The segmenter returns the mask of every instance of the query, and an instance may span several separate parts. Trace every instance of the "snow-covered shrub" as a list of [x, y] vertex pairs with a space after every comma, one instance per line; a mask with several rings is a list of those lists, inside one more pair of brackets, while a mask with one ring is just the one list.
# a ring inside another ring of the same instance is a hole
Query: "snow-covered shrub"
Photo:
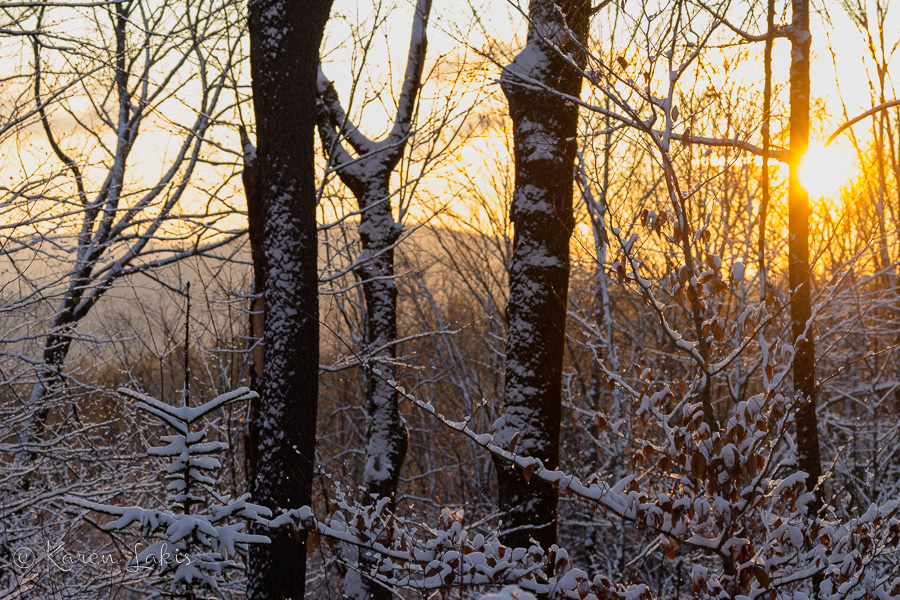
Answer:
[[207, 441], [207, 429], [197, 425], [218, 408], [255, 397], [255, 392], [244, 387], [221, 395], [199, 407], [172, 406], [151, 397], [126, 389], [119, 389], [121, 394], [134, 400], [138, 408], [158, 418], [173, 432], [160, 438], [164, 445], [148, 448], [148, 455], [172, 459], [164, 474], [169, 481], [168, 507], [149, 509], [137, 506], [119, 507], [74, 497], [67, 498], [68, 502], [117, 518], [103, 525], [108, 532], [124, 530], [135, 524], [139, 525], [142, 537], [154, 536], [154, 542], [135, 544], [135, 551], [126, 568], [134, 572], [138, 570], [155, 571], [160, 579], [156, 582], [166, 593], [189, 598], [196, 597], [200, 592], [209, 593], [216, 592], [229, 570], [240, 566], [236, 560], [236, 551], [254, 543], [269, 543], [269, 537], [245, 533], [246, 522], [265, 522], [264, 517], [271, 516], [269, 509], [248, 502], [249, 493], [234, 497], [217, 493], [215, 475], [221, 465], [217, 457], [229, 449], [223, 441]]
[[[504, 599], [515, 593], [537, 594], [551, 599], [624, 600], [685, 597], [795, 600], [809, 595], [816, 584], [823, 599], [869, 598], [880, 600], [900, 597], [900, 582], [895, 573], [900, 554], [900, 503], [896, 499], [870, 506], [866, 513], [851, 519], [839, 519], [830, 505], [821, 511], [810, 510], [814, 496], [805, 487], [806, 474], [788, 462], [789, 451], [777, 448], [791, 426], [790, 399], [777, 391], [755, 395], [737, 404], [712, 432], [698, 403], [680, 402], [676, 412], [664, 410], [669, 389], [642, 397], [638, 412], [643, 438], [631, 464], [656, 466], [651, 472], [664, 473], [669, 483], [664, 489], [645, 473], [628, 475], [618, 480], [597, 475], [583, 480], [568, 471], [546, 469], [539, 460], [496, 445], [493, 435], [472, 430], [466, 422], [453, 422], [411, 393], [405, 398], [435, 417], [445, 426], [518, 466], [526, 480], [539, 478], [558, 487], [560, 494], [649, 535], [648, 552], [660, 552], [659, 563], [675, 572], [685, 562], [687, 581], [684, 589], [672, 595], [657, 592], [646, 582], [578, 564], [578, 557], [555, 544], [546, 552], [535, 544], [528, 548], [507, 547], [482, 523], [469, 527], [457, 511], [443, 510], [436, 524], [422, 526], [389, 511], [386, 500], [369, 505], [355, 504], [338, 488], [327, 516], [315, 516], [310, 506], [286, 511], [270, 522], [270, 526], [292, 525], [339, 549], [348, 568], [361, 571], [384, 587], [418, 592], [450, 589], [476, 593], [492, 593]], [[778, 364], [772, 371], [772, 381], [782, 381], [790, 365]], [[361, 548], [377, 559], [365, 566], [355, 558]]]
[[[588, 600], [651, 600], [653, 594], [645, 584], [622, 585], [603, 575], [591, 575], [574, 565], [566, 550], [555, 545], [547, 552], [534, 543], [529, 547], [510, 547], [500, 542], [496, 532], [479, 533], [480, 527], [470, 527], [463, 522], [463, 511], [442, 510], [437, 522], [430, 527], [396, 515], [389, 510], [387, 499], [382, 498], [373, 504], [361, 505], [353, 503], [338, 485], [328, 515], [318, 519], [309, 505], [285, 511], [267, 523], [271, 527], [291, 526], [309, 533], [311, 547], [318, 547], [321, 542], [337, 549], [348, 569], [363, 574], [382, 586], [396, 591], [408, 590], [415, 594], [438, 591], [457, 590], [467, 593], [464, 597], [479, 598], [490, 589], [501, 595], [487, 598], [531, 600], [535, 594], [554, 600], [577, 597]], [[364, 549], [376, 560], [369, 562], [359, 561], [360, 549]], [[353, 597], [358, 591], [345, 588], [343, 597]]]

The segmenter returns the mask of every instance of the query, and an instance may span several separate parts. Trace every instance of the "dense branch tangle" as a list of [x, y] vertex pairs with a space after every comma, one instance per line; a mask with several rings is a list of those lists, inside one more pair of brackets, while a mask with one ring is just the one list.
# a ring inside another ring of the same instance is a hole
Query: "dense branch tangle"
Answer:
[[[809, 123], [808, 16], [802, 2], [794, 2], [795, 22], [789, 37], [793, 44], [791, 144], [790, 150], [773, 149], [767, 136], [761, 149], [735, 137], [735, 141], [695, 135], [691, 130], [694, 114], [678, 114], [678, 83], [721, 25], [737, 30], [712, 10], [713, 19], [696, 21], [703, 30], [697, 33], [687, 24], [693, 17], [686, 3], [674, 3], [659, 29], [664, 35], [654, 39], [648, 32], [645, 49], [650, 60], [641, 86], [627, 75], [628, 62], [620, 56], [617, 69], [576, 42], [576, 51], [569, 44], [582, 38], [577, 31], [568, 30], [558, 43], [548, 44], [571, 69], [580, 71], [616, 108], [616, 112], [578, 99], [578, 94], [569, 94], [566, 99], [638, 131], [652, 150], [666, 183], [669, 221], [673, 223], [671, 235], [661, 227], [664, 221], [655, 211], [643, 210], [642, 224], [675, 249], [679, 256], [665, 279], [641, 274], [647, 268], [636, 252], [637, 232], [626, 238], [613, 228], [623, 258], [611, 265], [619, 271], [619, 281], [631, 281], [653, 312], [674, 348], [696, 363], [697, 374], [686, 393], [676, 392], [676, 397], [698, 399], [707, 435], [717, 435], [721, 422], [713, 407], [713, 375], [730, 364], [749, 347], [749, 340], [729, 340], [717, 313], [721, 298], [728, 290], [728, 279], [742, 279], [744, 265], [736, 263], [729, 278], [721, 276], [722, 259], [710, 249], [705, 231], [709, 223], [704, 214], [697, 215], [687, 202], [702, 184], [686, 190], [676, 162], [675, 141], [679, 141], [689, 158], [691, 145], [730, 146], [788, 162], [790, 166], [790, 302], [792, 317], [792, 338], [796, 352], [792, 359], [796, 396], [791, 408], [796, 410], [798, 457], [809, 491], [816, 490], [820, 472], [815, 410], [814, 361], [808, 243], [808, 199], [797, 181], [796, 169], [807, 143]], [[670, 303], [660, 299], [660, 292], [671, 296], [685, 311], [691, 331], [689, 338], [672, 328], [665, 314]], [[763, 358], [765, 387], [771, 395], [784, 383], [784, 371], [776, 379]], [[552, 87], [533, 77], [523, 79], [523, 87], [550, 94]], [[732, 556], [723, 555], [725, 573], [732, 578], [739, 576]], [[662, 93], [656, 96], [653, 69], [663, 66]], [[782, 31], [754, 37], [755, 42], [788, 35]], [[607, 374], [620, 388], [626, 384], [617, 372]], [[505, 434], [497, 445], [515, 444], [517, 438]], [[674, 131], [680, 115], [687, 121], [679, 135]], [[753, 312], [766, 320], [766, 308], [762, 306]], [[589, 54], [585, 63], [578, 62], [579, 52]], [[689, 40], [684, 30], [689, 30], [699, 41]], [[810, 504], [817, 510], [821, 499]], [[714, 488], [725, 482], [712, 481]]]
[[[576, 64], [568, 48], [553, 46], [559, 58], [566, 57], [570, 66], [578, 69], [601, 93], [612, 101], [620, 112], [584, 103], [590, 109], [640, 131], [657, 155], [657, 160], [664, 174], [675, 225], [670, 242], [680, 248], [682, 265], [676, 276], [683, 286], [689, 305], [694, 341], [688, 345], [667, 326], [661, 312], [657, 311], [669, 337], [698, 360], [703, 379], [699, 389], [707, 423], [712, 430], [718, 427], [711, 403], [710, 340], [707, 330], [712, 321], [711, 307], [702, 301], [703, 285], [711, 273], [713, 285], [707, 287], [710, 301], [727, 288], [717, 276], [722, 259], [708, 253], [706, 261], [711, 269], [702, 269], [700, 242], [689, 219], [687, 200], [692, 194], [684, 189], [674, 163], [672, 142], [678, 139], [685, 148], [695, 144], [714, 146], [730, 146], [787, 162], [790, 167], [790, 232], [789, 239], [792, 334], [797, 350], [794, 379], [798, 395], [798, 435], [803, 467], [809, 474], [808, 485], [814, 489], [821, 471], [816, 430], [814, 348], [811, 330], [811, 301], [808, 238], [809, 203], [807, 195], [797, 181], [797, 168], [807, 146], [809, 123], [809, 43], [808, 7], [800, 0], [794, 3], [795, 22], [789, 30], [780, 30], [761, 36], [752, 36], [736, 28], [707, 5], [702, 8], [713, 16], [702, 33], [695, 33], [701, 42], [689, 42], [683, 32], [690, 17], [686, 3], [676, 3], [669, 16], [671, 23], [671, 37], [646, 43], [651, 66], [643, 74], [645, 86], [641, 87], [624, 72], [630, 65], [620, 56], [617, 69], [582, 45], [579, 50], [588, 53], [587, 66]], [[788, 37], [794, 48], [791, 75], [791, 146], [788, 150], [772, 149], [767, 137], [761, 149], [736, 137], [733, 141], [694, 135], [688, 122], [679, 136], [675, 131], [675, 124], [679, 119], [676, 92], [679, 80], [698, 57], [716, 30], [723, 24], [748, 41], [765, 41], [775, 37]], [[660, 306], [638, 273], [638, 263], [628, 256], [635, 242], [619, 240], [623, 253], [635, 268], [634, 280], [648, 297], [648, 304]], [[664, 92], [660, 97], [654, 96], [652, 70], [659, 61], [663, 64], [668, 74], [663, 83]], [[660, 130], [654, 127], [660, 116], [663, 122]], [[641, 105], [635, 105], [630, 98], [637, 98]], [[575, 32], [571, 32], [571, 39], [579, 39]], [[641, 116], [647, 110], [650, 117]]]
[[[98, 4], [83, 22], [100, 42], [87, 42], [55, 31], [54, 11], [42, 6], [34, 12], [36, 33], [29, 38], [34, 61], [32, 99], [44, 140], [63, 170], [47, 172], [48, 185], [37, 191], [28, 190], [28, 181], [2, 195], [0, 202], [7, 219], [1, 230], [10, 237], [5, 249], [11, 265], [25, 273], [39, 259], [49, 271], [29, 274], [30, 288], [7, 305], [8, 309], [49, 302], [57, 305], [41, 341], [41, 357], [30, 399], [35, 418], [20, 436], [24, 445], [30, 444], [45, 415], [40, 402], [63, 385], [62, 371], [78, 325], [117, 280], [192, 256], [205, 255], [234, 241], [242, 232], [227, 220], [235, 213], [222, 201], [228, 182], [213, 187], [204, 200], [190, 182], [202, 172], [206, 139], [228, 92], [226, 75], [238, 49], [238, 16], [229, 0], [218, 3], [172, 1], [160, 4], [135, 1]], [[141, 146], [140, 132], [160, 133], [161, 113], [169, 114], [166, 134], [175, 148], [165, 156], [162, 168], [154, 177], [136, 168], [135, 153], [151, 152], [152, 144]], [[74, 132], [66, 134], [54, 120], [58, 115], [74, 124]], [[186, 93], [194, 101], [178, 106], [175, 97]], [[26, 172], [36, 168], [26, 160], [21, 169]], [[55, 35], [67, 45], [53, 44]]]

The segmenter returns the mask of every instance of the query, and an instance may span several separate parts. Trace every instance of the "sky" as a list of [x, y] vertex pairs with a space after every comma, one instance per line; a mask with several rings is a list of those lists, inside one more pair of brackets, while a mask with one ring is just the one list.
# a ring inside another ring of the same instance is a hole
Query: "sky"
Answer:
[[[869, 106], [867, 73], [874, 76], [869, 62], [861, 60], [866, 51], [866, 40], [837, 1], [814, 1], [811, 27], [813, 35], [812, 95], [826, 102], [829, 111], [837, 121], [841, 111], [841, 92], [851, 112], [860, 112]], [[479, 52], [492, 42], [505, 44], [512, 50], [525, 39], [527, 3], [498, 0], [453, 1], [434, 4], [429, 30], [429, 53], [430, 57], [463, 52], [468, 45], [470, 54]], [[366, 61], [369, 76], [383, 81], [389, 71], [397, 83], [402, 73], [414, 0], [389, 0], [380, 6], [382, 14], [388, 13], [381, 31], [374, 39]], [[372, 22], [374, 0], [335, 0], [323, 47], [329, 77], [334, 79], [339, 91], [346, 97], [352, 83], [345, 66], [353, 61], [349, 48], [351, 24]], [[789, 41], [780, 38], [775, 44], [775, 77], [786, 80], [787, 70], [777, 66], [789, 64]], [[900, 30], [900, 9], [888, 12], [887, 35]], [[747, 3], [734, 3], [729, 13], [730, 19], [736, 23], [747, 14]], [[594, 17], [594, 29], [605, 29], [612, 9], [608, 8]], [[762, 79], [762, 64], [750, 64], [741, 72]], [[627, 0], [624, 12], [634, 15], [636, 2]], [[776, 17], [776, 23], [789, 23], [790, 13], [783, 13]], [[874, 14], [874, 1], [863, 0]]]
[[[509, 58], [524, 41], [527, 4], [499, 0], [435, 1], [429, 31], [429, 57], [433, 75], [424, 87], [421, 113], [446, 108], [458, 116], [470, 105], [478, 104], [474, 112], [486, 126], [479, 126], [463, 147], [454, 149], [453, 160], [474, 171], [489, 169], [507, 146], [495, 138], [506, 135], [500, 119], [485, 118], [504, 111], [497, 83], [500, 67], [480, 55], [487, 50], [494, 52], [500, 64]], [[366, 134], [378, 138], [387, 131], [395, 97], [403, 73], [414, 0], [336, 0], [323, 45], [323, 63], [326, 74], [334, 81], [343, 101], [352, 104], [350, 111]], [[813, 97], [824, 105], [826, 112], [813, 120], [813, 139], [825, 139], [842, 120], [842, 97], [850, 117], [871, 106], [867, 75], [872, 76], [872, 64], [862, 58], [866, 53], [866, 41], [837, 2], [813, 2]], [[24, 173], [17, 163], [21, 157], [30, 169], [37, 169], [48, 149], [36, 127], [28, 138], [32, 148], [20, 141], [14, 147], [8, 139], [0, 151], [4, 163], [0, 168], [4, 180]], [[136, 169], [150, 177], [159, 175], [158, 159], [170, 145], [163, 131], [144, 131], [146, 147]], [[760, 43], [750, 48], [750, 59], [724, 69], [731, 76], [761, 81]], [[786, 40], [775, 41], [775, 84], [786, 82], [790, 47]], [[7, 44], [0, 46], [0, 73], [7, 74], [28, 62]], [[454, 165], [444, 165], [442, 170], [434, 167], [431, 183], [431, 196], [448, 196], [446, 171]], [[610, 6], [594, 17], [594, 33], [602, 37], [610, 30]], [[851, 161], [848, 139], [844, 135], [837, 141], [839, 152], [826, 160]], [[733, 3], [727, 13], [736, 24], [744, 21], [749, 4]], [[621, 24], [638, 17], [638, 2], [626, 0]], [[236, 131], [219, 133], [217, 141], [238, 148]], [[887, 32], [900, 31], [900, 20], [888, 10]], [[460, 63], [471, 69], [461, 81], [452, 77]], [[69, 124], [56, 113], [54, 125], [64, 132]], [[371, 46], [365, 56], [359, 51], [360, 43], [368, 40]], [[717, 63], [715, 49], [706, 54], [710, 63]], [[865, 135], [865, 123], [854, 128], [859, 135]], [[782, 13], [775, 21], [789, 20], [789, 13]], [[248, 69], [242, 69], [244, 79], [249, 78]], [[867, 1], [874, 15], [873, 0]], [[833, 163], [825, 170], [835, 172]]]
[[[871, 107], [869, 78], [876, 78], [871, 60], [864, 60], [868, 53], [865, 39], [838, 1], [813, 2], [811, 24], [813, 37], [811, 74], [813, 105], [824, 110], [813, 110], [811, 150], [802, 170], [812, 196], [837, 196], [839, 186], [859, 174], [850, 138], [843, 134], [827, 150], [822, 148], [823, 142], [844, 120], [844, 113], [851, 117]], [[407, 46], [413, 0], [400, 0], [390, 4], [389, 15], [384, 21], [383, 31], [373, 38], [364, 66], [352, 50], [352, 24], [374, 21], [372, 0], [336, 0], [325, 41], [325, 72], [334, 82], [343, 99], [351, 98], [355, 69], [359, 68], [368, 89], [382, 91], [391, 85], [398, 88]], [[429, 56], [462, 57], [477, 63], [480, 51], [501, 46], [509, 57], [525, 41], [527, 3], [477, 0], [435, 3], [429, 28]], [[504, 144], [489, 138], [507, 134], [497, 127], [471, 138], [457, 154], [457, 161], [463, 163], [469, 181], [486, 186], [490, 184], [483, 170], [493, 168]], [[735, 47], [707, 51], [704, 59], [718, 69], [718, 75], [755, 81], [760, 93], [763, 72], [761, 43], [744, 46], [749, 56], [746, 60], [726, 62]], [[458, 96], [459, 102], [480, 101], [479, 112], [502, 112], [504, 108], [497, 84], [500, 66], [487, 61], [465, 93]], [[381, 96], [366, 105], [357, 86], [354, 99], [358, 124], [368, 133], [377, 136], [384, 132], [393, 105]], [[790, 48], [789, 40], [777, 39], [773, 54], [775, 86], [782, 88], [782, 99], [786, 101]], [[594, 34], [602, 38], [610, 30], [611, 8], [606, 8], [593, 19]], [[745, 23], [749, 3], [732, 3], [727, 13], [733, 24]], [[627, 0], [620, 24], [639, 18], [639, 2]], [[889, 11], [885, 29], [889, 34], [900, 30], [900, 10]], [[462, 199], [452, 203], [455, 214], [468, 215], [473, 224], [479, 220]], [[790, 22], [789, 6], [782, 6], [775, 24]], [[459, 184], [446, 177], [431, 184], [435, 188]], [[867, 138], [865, 121], [853, 129], [862, 140]], [[724, 28], [717, 44], [736, 39]], [[439, 86], [432, 86], [431, 97], [440, 96]], [[868, 0], [869, 12], [875, 15], [875, 3]], [[748, 98], [743, 101], [761, 104], [761, 98]], [[640, 53], [640, 49], [626, 48], [618, 51]], [[758, 130], [751, 141], [760, 144]], [[888, 79], [896, 67], [891, 62]], [[430, 97], [428, 85], [423, 96]], [[378, 4], [383, 12], [388, 4]]]

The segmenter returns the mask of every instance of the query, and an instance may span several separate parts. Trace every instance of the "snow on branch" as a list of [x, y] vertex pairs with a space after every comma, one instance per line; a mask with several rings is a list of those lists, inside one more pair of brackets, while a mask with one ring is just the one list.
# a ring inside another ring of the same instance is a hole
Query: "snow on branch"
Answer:
[[164, 445], [148, 448], [147, 455], [170, 458], [172, 462], [165, 470], [170, 506], [159, 509], [149, 509], [138, 506], [119, 507], [72, 496], [65, 498], [68, 503], [115, 518], [101, 527], [107, 531], [121, 531], [137, 524], [141, 537], [156, 536], [157, 541], [148, 545], [138, 544], [127, 566], [142, 569], [157, 569], [166, 593], [192, 597], [198, 591], [216, 592], [224, 579], [226, 571], [240, 566], [234, 558], [238, 550], [247, 548], [249, 544], [269, 543], [268, 536], [246, 533], [246, 523], [265, 523], [272, 513], [267, 508], [251, 503], [248, 494], [233, 497], [217, 493], [215, 476], [221, 465], [217, 457], [228, 450], [228, 445], [218, 441], [206, 441], [207, 432], [205, 428], [194, 429], [193, 425], [207, 418], [215, 411], [230, 404], [255, 398], [257, 394], [244, 387], [221, 395], [197, 407], [173, 406], [152, 397], [122, 388], [120, 394], [135, 400], [138, 408], [158, 418], [176, 432], [160, 437]]
[[[612, 598], [641, 600], [651, 598], [650, 589], [643, 584], [619, 586], [606, 576], [589, 577], [585, 571], [575, 568], [565, 549], [554, 546], [547, 555], [537, 544], [526, 548], [511, 548], [501, 544], [496, 537], [473, 532], [464, 526], [459, 514], [443, 508], [436, 530], [425, 540], [402, 519], [387, 511], [387, 499], [383, 498], [374, 505], [359, 506], [348, 503], [345, 494], [338, 488], [335, 510], [324, 520], [317, 520], [308, 506], [284, 512], [268, 523], [272, 527], [288, 526], [310, 532], [311, 546], [317, 546], [323, 539], [329, 544], [339, 543], [368, 549], [379, 557], [372, 571], [365, 574], [385, 586], [423, 591], [444, 589], [461, 586], [478, 587], [514, 585], [531, 593], [544, 595], [549, 598], [600, 599]], [[361, 565], [351, 563], [350, 568], [361, 569]]]
[[[898, 558], [900, 541], [900, 500], [871, 506], [865, 514], [848, 522], [808, 510], [814, 495], [806, 489], [806, 473], [784, 468], [787, 463], [773, 460], [773, 449], [791, 425], [792, 399], [773, 390], [737, 403], [717, 431], [710, 430], [701, 405], [668, 385], [650, 396], [630, 389], [637, 407], [636, 416], [647, 427], [660, 429], [659, 443], [638, 442], [632, 461], [635, 470], [647, 463], [673, 483], [667, 490], [643, 490], [632, 473], [615, 482], [606, 482], [596, 473], [587, 482], [565, 471], [546, 469], [539, 460], [517, 453], [516, 437], [505, 447], [497, 446], [491, 434], [475, 432], [467, 421], [454, 422], [389, 380], [406, 399], [489, 452], [519, 466], [525, 479], [537, 478], [554, 485], [563, 495], [592, 503], [608, 515], [632, 522], [637, 529], [657, 533], [656, 543], [670, 559], [685, 548], [718, 557], [716, 561], [695, 564], [690, 575], [694, 592], [708, 598], [795, 598], [794, 593], [815, 578], [822, 578], [822, 599], [847, 599], [849, 590], [864, 590], [866, 598], [893, 598], [900, 589], [900, 578], [876, 577], [869, 565], [874, 561]], [[591, 576], [572, 565], [564, 550], [555, 545], [547, 556], [540, 548], [506, 548], [492, 537], [468, 532], [457, 515], [444, 509], [434, 536], [424, 540], [410, 532], [406, 522], [388, 512], [386, 502], [364, 507], [351, 505], [339, 491], [337, 509], [326, 519], [318, 520], [308, 506], [285, 512], [268, 523], [273, 527], [290, 525], [311, 532], [315, 537], [366, 549], [379, 558], [369, 575], [385, 585], [422, 590], [451, 586], [514, 585], [525, 592], [556, 598], [651, 598], [651, 591], [640, 585], [623, 585], [603, 576]], [[607, 426], [601, 418], [594, 423], [602, 429]], [[662, 406], [676, 406], [668, 415]]]

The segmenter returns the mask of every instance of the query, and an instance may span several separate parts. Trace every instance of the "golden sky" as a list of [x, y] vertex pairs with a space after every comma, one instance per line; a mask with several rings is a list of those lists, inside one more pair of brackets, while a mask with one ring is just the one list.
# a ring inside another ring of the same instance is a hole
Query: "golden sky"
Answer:
[[[423, 89], [422, 114], [447, 105], [448, 94], [453, 94], [451, 108], [460, 114], [470, 103], [479, 103], [473, 118], [483, 125], [465, 130], [470, 134], [465, 147], [453, 150], [454, 163], [433, 171], [429, 196], [443, 198], [462, 195], [446, 188], [448, 170], [474, 167], [471, 184], [485, 181], [476, 171], [486, 169], [507, 146], [492, 138], [504, 134], [500, 121], [488, 117], [503, 110], [502, 100], [496, 85], [499, 67], [478, 54], [490, 49], [501, 63], [522, 43], [527, 24], [522, 12], [527, 6], [496, 0], [435, 2], [429, 32], [429, 55], [434, 75]], [[378, 6], [371, 0], [336, 0], [323, 46], [324, 68], [346, 103], [352, 99], [351, 112], [365, 133], [377, 138], [387, 130], [404, 64], [413, 7], [413, 0], [391, 0]], [[851, 116], [871, 106], [868, 75], [872, 75], [872, 65], [864, 59], [867, 41], [836, 2], [814, 3], [813, 35], [812, 95], [825, 106], [825, 114], [813, 124], [813, 138], [824, 139], [842, 120], [841, 94]], [[48, 160], [48, 148], [39, 130], [33, 127], [26, 139], [6, 138], [0, 150], [2, 177], [6, 180], [39, 170]], [[136, 163], [136, 173], [148, 178], [159, 175], [161, 158], [171, 146], [164, 128], [147, 127], [142, 136], [142, 159]], [[762, 79], [761, 44], [750, 50], [750, 59], [727, 68], [728, 75], [758, 81]], [[27, 58], [15, 51], [18, 41], [0, 41], [0, 74], [8, 75], [29, 64]], [[786, 83], [790, 48], [786, 40], [777, 40], [775, 50], [775, 83]], [[836, 162], [851, 159], [846, 138], [837, 140], [838, 151], [819, 162], [829, 162], [825, 171], [833, 175]], [[237, 149], [239, 143], [234, 128], [220, 129], [217, 141]], [[610, 8], [595, 16], [594, 29], [601, 34], [610, 30]], [[717, 52], [724, 58], [734, 49], [708, 50], [706, 60], [715, 64]], [[730, 9], [731, 20], [739, 21], [747, 8], [739, 3]], [[453, 80], [453, 71], [462, 64], [470, 69], [464, 81]], [[900, 31], [900, 19], [889, 12], [888, 33]], [[362, 57], [358, 44], [372, 32], [370, 51]], [[64, 136], [68, 121], [55, 112], [54, 124]], [[191, 98], [183, 98], [184, 102], [170, 104], [178, 119]], [[637, 14], [638, 1], [630, 0], [625, 4], [625, 14]], [[859, 136], [865, 137], [865, 123], [856, 127]], [[421, 219], [428, 211], [424, 210], [410, 216]], [[852, 168], [842, 169], [848, 178], [853, 175]]]

